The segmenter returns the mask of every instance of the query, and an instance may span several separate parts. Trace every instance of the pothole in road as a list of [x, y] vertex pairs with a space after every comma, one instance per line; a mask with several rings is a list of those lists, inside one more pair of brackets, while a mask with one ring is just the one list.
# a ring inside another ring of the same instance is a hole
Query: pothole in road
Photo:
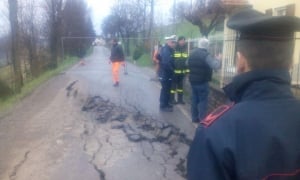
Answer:
[[[170, 158], [174, 158], [173, 170], [178, 174], [184, 178], [186, 178], [186, 150], [184, 150], [179, 146], [185, 146], [185, 149], [190, 145], [191, 141], [184, 133], [174, 126], [161, 120], [156, 119], [143, 114], [140, 112], [131, 112], [122, 107], [116, 105], [108, 100], [106, 100], [99, 96], [97, 96], [88, 98], [86, 102], [82, 108], [82, 111], [86, 112], [91, 113], [97, 122], [101, 124], [105, 124], [110, 123], [112, 129], [116, 129], [120, 130], [124, 132], [124, 136], [130, 141], [136, 143], [142, 143], [144, 142], [152, 144], [155, 143], [161, 143], [169, 147], [169, 151], [165, 152]], [[84, 134], [88, 134], [90, 132], [84, 132]], [[148, 161], [152, 157], [147, 157]]]

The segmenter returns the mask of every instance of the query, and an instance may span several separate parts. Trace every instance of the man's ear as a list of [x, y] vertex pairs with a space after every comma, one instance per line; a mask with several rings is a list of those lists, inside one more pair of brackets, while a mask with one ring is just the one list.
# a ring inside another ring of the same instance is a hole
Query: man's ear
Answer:
[[247, 59], [245, 57], [241, 52], [237, 52], [237, 59], [236, 66], [238, 75], [239, 74], [250, 71], [250, 69]]

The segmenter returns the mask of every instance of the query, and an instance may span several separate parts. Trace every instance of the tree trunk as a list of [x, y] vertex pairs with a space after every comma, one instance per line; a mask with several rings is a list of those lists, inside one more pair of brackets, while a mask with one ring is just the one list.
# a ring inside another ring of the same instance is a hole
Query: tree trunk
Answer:
[[23, 85], [23, 79], [21, 69], [21, 65], [19, 57], [18, 59], [19, 51], [19, 39], [18, 30], [19, 32], [18, 25], [18, 4], [17, 0], [8, 0], [9, 8], [9, 17], [11, 29], [11, 60], [13, 64], [14, 76], [15, 86], [15, 90], [17, 93], [21, 92], [21, 89]]
[[209, 32], [205, 26], [200, 26], [202, 27], [198, 26], [199, 28], [200, 34], [206, 38], [208, 38], [210, 32]]
[[150, 22], [148, 34], [148, 38], [150, 38], [152, 35], [152, 30], [154, 18], [154, 0], [151, 0], [151, 4], [150, 17]]
[[[55, 69], [53, 68], [57, 68], [57, 64], [58, 54], [57, 46], [58, 42], [57, 37], [58, 36], [57, 31], [57, 23], [53, 22], [51, 26], [52, 26], [51, 28], [50, 45], [51, 61], [49, 67]], [[55, 21], [55, 19], [52, 20]]]
[[39, 74], [38, 60], [37, 57], [36, 46], [34, 40], [32, 39], [30, 43], [28, 48], [29, 54], [29, 55], [30, 71], [33, 77], [37, 77]]
[[63, 3], [62, 5], [62, 0], [50, 0], [50, 9], [51, 7], [50, 16], [50, 23], [51, 21], [50, 27], [51, 31], [50, 38], [50, 47], [51, 59], [50, 68], [56, 68], [58, 64], [58, 56], [60, 44], [60, 40], [62, 32], [62, 9]]
[[125, 44], [126, 55], [129, 56], [130, 56], [130, 46], [129, 48], [130, 44], [130, 39], [128, 38], [125, 39], [126, 45]]

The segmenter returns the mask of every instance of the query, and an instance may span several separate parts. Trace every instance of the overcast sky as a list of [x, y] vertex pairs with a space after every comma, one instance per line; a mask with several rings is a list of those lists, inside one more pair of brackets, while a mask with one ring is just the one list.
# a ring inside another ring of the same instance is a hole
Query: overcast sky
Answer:
[[[116, 0], [86, 0], [89, 6], [92, 10], [93, 19], [94, 25], [94, 27], [97, 33], [100, 33], [101, 31], [100, 27], [101, 27], [102, 20], [110, 13], [110, 9]], [[170, 13], [170, 9], [172, 6], [174, 0], [155, 0], [155, 14], [157, 15], [159, 14], [161, 19], [159, 20], [163, 21], [163, 22], [168, 20], [169, 18]], [[190, 0], [185, 0], [188, 1]]]
[[8, 21], [7, 16], [8, 15], [7, 8], [7, 1], [0, 0], [0, 35], [3, 34], [7, 33], [9, 29], [8, 25]]
[[[101, 32], [101, 25], [102, 21], [110, 12], [110, 10], [112, 6], [116, 0], [86, 0], [88, 4], [88, 5], [92, 11], [92, 17], [95, 29], [98, 34]], [[160, 21], [161, 22], [165, 22], [169, 20], [170, 16], [170, 10], [172, 6], [174, 0], [155, 0], [155, 16], [160, 18], [156, 18], [156, 22]], [[7, 1], [0, 0], [0, 34], [4, 34], [3, 33], [8, 31], [9, 29], [9, 25], [7, 19], [8, 18], [3, 16], [7, 16]], [[191, 1], [189, 0], [176, 0], [177, 2], [182, 1]]]

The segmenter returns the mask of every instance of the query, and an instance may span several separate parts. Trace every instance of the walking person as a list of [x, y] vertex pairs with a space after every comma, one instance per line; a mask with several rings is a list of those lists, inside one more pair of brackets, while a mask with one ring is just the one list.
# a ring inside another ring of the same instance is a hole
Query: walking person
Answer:
[[[170, 97], [171, 104], [185, 104], [184, 100], [183, 99], [184, 92], [183, 89], [184, 78], [185, 76], [189, 71], [186, 64], [188, 56], [186, 41], [184, 36], [180, 36], [178, 39], [174, 54], [174, 76], [172, 82], [171, 95], [171, 99]], [[176, 97], [177, 94], [177, 99]]]
[[124, 65], [124, 54], [122, 46], [118, 44], [118, 41], [115, 37], [112, 41], [112, 46], [111, 50], [110, 61], [112, 65], [112, 69], [113, 81], [114, 84], [112, 85], [115, 87], [119, 86], [120, 81], [119, 76], [119, 72], [120, 66]]
[[206, 115], [207, 108], [208, 104], [209, 86], [209, 82], [212, 78], [213, 70], [218, 70], [221, 66], [220, 61], [212, 57], [207, 50], [209, 46], [209, 42], [207, 38], [203, 38], [199, 40], [198, 48], [192, 51], [189, 57], [188, 62], [188, 67], [190, 71], [189, 78], [192, 90], [192, 103], [191, 107], [192, 121], [195, 123], [199, 123]]
[[292, 16], [269, 16], [251, 9], [241, 11], [229, 18], [227, 26], [232, 29], [238, 31], [237, 52], [237, 70], [238, 74], [229, 85], [223, 89], [233, 103], [219, 108], [203, 120], [198, 128], [189, 152], [187, 166], [188, 180], [300, 180], [300, 145], [299, 141], [300, 133], [300, 102], [293, 94], [291, 90], [291, 77], [289, 71], [293, 61], [295, 45], [295, 31], [300, 31], [300, 18]]
[[170, 100], [170, 94], [172, 82], [172, 80], [174, 73], [174, 49], [176, 45], [176, 37], [174, 34], [173, 36], [167, 37], [165, 38], [166, 42], [165, 46], [161, 48], [161, 54], [160, 52], [161, 60], [159, 66], [159, 78], [161, 83], [160, 102], [160, 110], [162, 111], [171, 112], [173, 111], [173, 107], [169, 104]]

